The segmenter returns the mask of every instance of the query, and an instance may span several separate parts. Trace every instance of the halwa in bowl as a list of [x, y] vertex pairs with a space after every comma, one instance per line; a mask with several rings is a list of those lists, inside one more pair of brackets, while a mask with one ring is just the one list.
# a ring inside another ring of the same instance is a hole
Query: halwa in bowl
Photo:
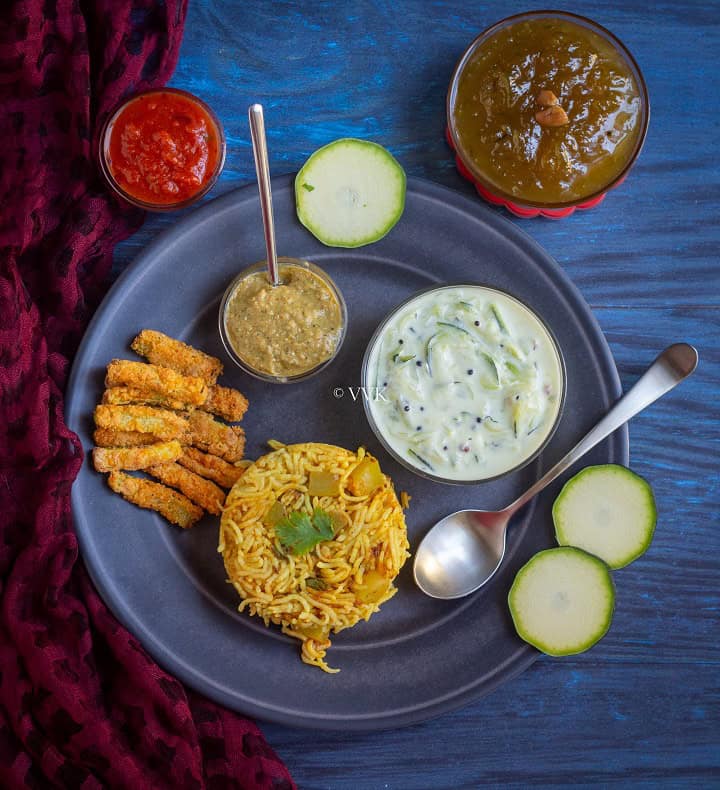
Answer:
[[649, 99], [642, 73], [629, 51], [613, 34], [589, 19], [558, 10], [522, 13], [502, 20], [479, 35], [466, 50], [454, 71], [447, 97], [448, 140], [455, 151], [461, 171], [473, 180], [483, 197], [510, 207], [543, 209], [525, 215], [564, 216], [574, 207], [587, 207], [623, 180], [641, 150], [649, 120]]

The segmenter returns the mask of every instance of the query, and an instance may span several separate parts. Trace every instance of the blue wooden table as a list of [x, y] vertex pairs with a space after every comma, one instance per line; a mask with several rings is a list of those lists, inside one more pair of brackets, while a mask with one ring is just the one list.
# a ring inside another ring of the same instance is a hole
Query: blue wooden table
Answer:
[[[593, 308], [612, 349], [624, 387], [628, 388], [660, 349], [678, 339], [696, 344], [702, 361], [693, 378], [634, 420], [630, 426], [631, 466], [653, 484], [660, 511], [654, 544], [643, 558], [617, 574], [617, 610], [610, 632], [590, 653], [560, 660], [541, 657], [527, 672], [465, 709], [407, 729], [371, 734], [318, 733], [265, 724], [264, 731], [303, 788], [428, 788], [553, 786], [720, 787], [719, 485], [720, 425], [717, 402], [720, 367], [719, 169], [720, 104], [716, 71], [720, 56], [720, 11], [716, 2], [613, 2], [580, 0], [566, 9], [592, 17], [622, 38], [643, 68], [651, 96], [652, 118], [645, 148], [629, 179], [597, 208], [561, 221], [515, 220], [557, 259]], [[296, 171], [313, 149], [340, 136], [368, 137], [389, 147], [409, 172], [472, 195], [472, 188], [458, 176], [443, 138], [445, 92], [455, 61], [475, 34], [501, 17], [546, 3], [473, 2], [469, 0], [296, 2], [191, 0], [184, 42], [173, 84], [204, 97], [223, 119], [228, 139], [228, 161], [213, 196], [255, 179], [245, 110], [254, 100], [264, 103], [273, 175]], [[179, 218], [176, 214], [150, 216], [141, 231], [117, 249], [115, 272], [119, 272], [148, 241]]]

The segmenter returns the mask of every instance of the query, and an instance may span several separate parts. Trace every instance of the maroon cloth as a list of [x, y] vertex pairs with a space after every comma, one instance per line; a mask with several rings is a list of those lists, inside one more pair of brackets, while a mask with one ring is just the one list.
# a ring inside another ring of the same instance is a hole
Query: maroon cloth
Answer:
[[4, 3], [0, 7], [0, 586], [0, 786], [50, 788], [293, 788], [292, 779], [255, 725], [200, 698], [159, 668], [106, 610], [83, 569], [71, 520], [69, 492], [84, 455], [77, 438], [64, 424], [63, 396], [69, 365], [88, 320], [107, 285], [113, 246], [141, 224], [143, 213], [115, 201], [99, 179], [95, 154], [99, 127], [109, 110], [127, 93], [165, 83], [176, 64], [187, 0], [30, 0]]

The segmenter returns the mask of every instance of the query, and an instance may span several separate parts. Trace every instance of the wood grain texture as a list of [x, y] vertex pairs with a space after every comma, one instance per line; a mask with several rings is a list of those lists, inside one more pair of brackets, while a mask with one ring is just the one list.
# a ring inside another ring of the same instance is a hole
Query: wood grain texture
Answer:
[[[611, 345], [625, 389], [669, 342], [683, 339], [699, 347], [701, 366], [689, 381], [631, 422], [631, 466], [654, 485], [660, 515], [655, 539], [646, 556], [616, 574], [618, 607], [610, 633], [589, 654], [560, 660], [541, 658], [531, 669], [475, 705], [412, 728], [374, 734], [311, 733], [268, 724], [263, 729], [303, 788], [432, 788], [557, 786], [720, 787], [720, 652], [718, 645], [720, 518], [718, 386], [720, 382], [720, 311], [718, 134], [720, 103], [715, 72], [720, 55], [720, 14], [716, 3], [576, 1], [569, 9], [592, 17], [624, 39], [643, 69], [651, 93], [652, 117], [645, 149], [627, 181], [595, 209], [562, 221], [516, 221], [560, 262], [592, 307]], [[473, 190], [458, 176], [443, 137], [445, 92], [454, 64], [469, 41], [488, 24], [523, 9], [504, 2], [260, 2], [192, 0], [175, 85], [202, 95], [222, 117], [228, 138], [228, 163], [213, 196], [246, 183], [255, 178], [245, 110], [254, 100], [264, 103], [273, 175], [296, 171], [315, 148], [342, 135], [370, 138], [389, 147], [411, 175], [432, 179], [472, 196]], [[182, 214], [150, 216], [143, 229], [117, 250], [114, 273], [118, 273], [150, 239]], [[541, 8], [545, 3], [528, 1], [523, 8]]]

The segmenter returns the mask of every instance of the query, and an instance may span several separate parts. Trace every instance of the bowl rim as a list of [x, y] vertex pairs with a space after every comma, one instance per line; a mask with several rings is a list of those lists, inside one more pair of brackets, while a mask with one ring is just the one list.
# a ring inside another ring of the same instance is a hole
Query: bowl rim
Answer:
[[[104, 123], [99, 137], [98, 150], [100, 168], [106, 181], [114, 192], [129, 203], [149, 211], [166, 212], [178, 210], [192, 205], [208, 193], [216, 183], [224, 167], [227, 149], [226, 139], [223, 126], [218, 116], [208, 104], [193, 93], [182, 89], [170, 87], [163, 87], [139, 91], [121, 100], [108, 115]], [[124, 109], [137, 100], [148, 95], [158, 95], [168, 93], [181, 96], [198, 105], [207, 115], [215, 127], [218, 140], [218, 160], [210, 178], [199, 190], [183, 200], [172, 203], [153, 203], [134, 196], [123, 188], [114, 177], [108, 159], [109, 144], [113, 126]]]
[[[485, 29], [468, 45], [455, 65], [446, 96], [446, 124], [455, 154], [480, 185], [495, 196], [520, 207], [543, 209], [562, 209], [580, 206], [602, 195], [622, 182], [636, 161], [644, 145], [650, 121], [650, 99], [643, 73], [631, 52], [619, 38], [608, 29], [591, 19], [568, 11], [547, 9], [522, 12], [503, 18]], [[593, 31], [613, 45], [632, 71], [637, 83], [641, 101], [641, 128], [632, 153], [622, 169], [605, 185], [591, 193], [568, 201], [552, 202], [533, 201], [505, 192], [489, 181], [466, 153], [460, 140], [455, 124], [453, 110], [460, 77], [467, 63], [483, 43], [500, 30], [518, 22], [536, 18], [562, 18]]]
[[538, 457], [548, 445], [555, 434], [563, 416], [567, 391], [567, 372], [564, 356], [555, 334], [541, 316], [524, 301], [504, 288], [480, 282], [455, 282], [427, 287], [417, 291], [397, 305], [381, 320], [367, 345], [363, 358], [361, 370], [361, 383], [365, 392], [369, 392], [369, 363], [376, 344], [389, 323], [411, 302], [432, 292], [457, 288], [479, 288], [497, 293], [514, 301], [534, 317], [546, 333], [556, 354], [561, 378], [561, 391], [556, 416], [543, 441], [531, 454], [521, 460], [514, 466], [492, 476], [475, 479], [455, 479], [433, 474], [413, 464], [394, 449], [386, 439], [374, 419], [369, 397], [363, 397], [363, 405], [366, 417], [374, 434], [391, 457], [407, 469], [421, 477], [435, 482], [458, 486], [477, 485], [497, 480], [522, 469]]
[[232, 345], [225, 326], [225, 315], [227, 306], [239, 282], [249, 276], [266, 269], [267, 265], [265, 260], [254, 263], [241, 270], [231, 281], [223, 293], [218, 312], [218, 329], [221, 341], [226, 352], [231, 359], [240, 369], [257, 379], [270, 383], [288, 384], [301, 382], [320, 372], [332, 363], [339, 353], [346, 337], [348, 324], [348, 314], [346, 302], [338, 286], [325, 270], [308, 260], [278, 255], [278, 268], [296, 266], [309, 271], [317, 276], [327, 285], [339, 304], [341, 315], [341, 323], [340, 334], [333, 354], [325, 360], [309, 370], [301, 373], [287, 376], [275, 375], [256, 369], [243, 360]]

